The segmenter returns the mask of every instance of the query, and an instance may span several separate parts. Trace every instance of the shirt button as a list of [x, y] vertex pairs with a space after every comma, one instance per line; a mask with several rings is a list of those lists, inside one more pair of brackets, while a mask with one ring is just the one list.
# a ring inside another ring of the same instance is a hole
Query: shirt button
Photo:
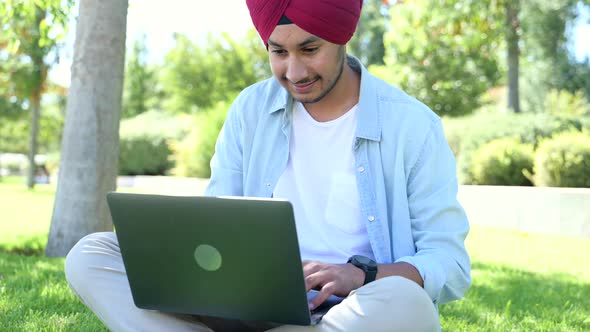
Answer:
[[360, 166], [360, 168], [359, 166], [357, 170], [359, 170], [357, 171], [361, 173], [365, 171], [365, 168], [363, 166]]
[[374, 216], [370, 216], [369, 215], [368, 220], [371, 222], [375, 221], [375, 217]]
[[267, 183], [266, 185], [267, 187], [271, 187], [271, 183]]

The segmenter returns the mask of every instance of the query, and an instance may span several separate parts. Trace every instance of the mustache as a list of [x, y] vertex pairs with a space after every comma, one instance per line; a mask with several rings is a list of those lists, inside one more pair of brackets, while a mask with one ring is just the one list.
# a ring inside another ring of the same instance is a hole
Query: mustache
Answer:
[[294, 82], [290, 80], [285, 76], [284, 75], [283, 79], [294, 85], [305, 85], [313, 82], [320, 79], [320, 77], [319, 75], [311, 78], [307, 78]]

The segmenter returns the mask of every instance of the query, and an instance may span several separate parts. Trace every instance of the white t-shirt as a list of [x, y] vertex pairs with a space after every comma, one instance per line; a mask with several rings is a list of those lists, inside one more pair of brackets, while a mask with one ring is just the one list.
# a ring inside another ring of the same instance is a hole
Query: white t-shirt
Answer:
[[339, 118], [326, 122], [318, 122], [312, 118], [301, 103], [295, 102], [293, 109], [293, 124], [289, 150], [288, 165], [278, 182], [274, 191], [273, 197], [287, 199], [293, 204], [302, 260], [315, 260], [330, 263], [345, 263], [350, 256], [359, 254], [374, 259], [364, 220], [361, 216], [358, 190], [356, 184], [353, 142], [356, 126], [358, 105], [354, 107]]

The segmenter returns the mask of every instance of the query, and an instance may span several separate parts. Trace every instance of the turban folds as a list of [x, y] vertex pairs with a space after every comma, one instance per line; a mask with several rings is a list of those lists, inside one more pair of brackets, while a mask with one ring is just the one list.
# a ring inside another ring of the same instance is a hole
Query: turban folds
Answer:
[[254, 25], [264, 43], [268, 46], [268, 40], [282, 16], [286, 16], [296, 25], [309, 33], [335, 44], [344, 45], [351, 39], [356, 29], [360, 14], [363, 0], [246, 0], [247, 5]]

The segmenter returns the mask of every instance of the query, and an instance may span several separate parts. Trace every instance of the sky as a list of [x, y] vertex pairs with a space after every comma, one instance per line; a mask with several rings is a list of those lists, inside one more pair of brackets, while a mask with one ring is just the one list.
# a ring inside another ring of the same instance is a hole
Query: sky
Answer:
[[[204, 39], [208, 33], [215, 33], [226, 32], [237, 39], [243, 36], [246, 31], [253, 28], [249, 13], [244, 0], [205, 1], [185, 0], [129, 0], [129, 6], [127, 24], [127, 46], [145, 34], [147, 38], [147, 45], [150, 52], [149, 58], [156, 61], [162, 58], [173, 45], [173, 33], [183, 33], [195, 40]], [[50, 78], [57, 83], [68, 86], [70, 81], [70, 69], [73, 56], [73, 49], [75, 33], [75, 21], [72, 20], [65, 47], [61, 50], [60, 63], [53, 68], [50, 74]], [[573, 28], [572, 35], [574, 42], [570, 43], [570, 48], [574, 53], [577, 59], [581, 60], [590, 55], [590, 11], [586, 10], [578, 19], [579, 23]], [[72, 11], [76, 17], [79, 9], [76, 7]]]

